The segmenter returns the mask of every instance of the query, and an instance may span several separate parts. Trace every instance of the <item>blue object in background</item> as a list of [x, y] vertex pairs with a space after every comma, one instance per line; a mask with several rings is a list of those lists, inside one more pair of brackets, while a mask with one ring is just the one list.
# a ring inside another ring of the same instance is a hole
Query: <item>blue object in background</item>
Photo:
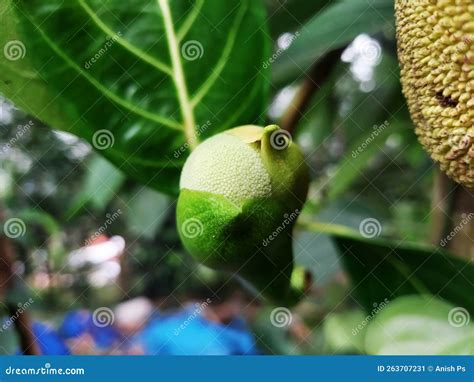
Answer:
[[175, 314], [152, 321], [138, 336], [138, 342], [146, 354], [152, 355], [156, 354], [163, 355], [251, 355], [260, 354], [257, 349], [253, 337], [247, 328], [243, 320], [238, 320], [228, 325], [224, 325], [206, 320], [200, 314], [196, 314], [194, 307], [189, 307]]
[[65, 344], [58, 334], [54, 329], [47, 325], [39, 322], [32, 322], [32, 330], [35, 337], [39, 346], [40, 351], [42, 355], [69, 355], [70, 351]]
[[63, 322], [59, 330], [59, 332], [62, 338], [67, 339], [77, 338], [86, 333], [92, 336], [97, 347], [102, 348], [106, 348], [112, 346], [115, 342], [119, 340], [120, 336], [119, 332], [112, 326], [104, 326], [104, 327], [95, 325], [94, 322], [92, 313], [87, 310], [82, 309], [69, 312], [65, 315]]
[[67, 313], [64, 317], [63, 321], [59, 329], [59, 333], [62, 338], [66, 339], [77, 338], [79, 337], [88, 330], [89, 324], [92, 319], [92, 315], [89, 311], [85, 310], [76, 310]]

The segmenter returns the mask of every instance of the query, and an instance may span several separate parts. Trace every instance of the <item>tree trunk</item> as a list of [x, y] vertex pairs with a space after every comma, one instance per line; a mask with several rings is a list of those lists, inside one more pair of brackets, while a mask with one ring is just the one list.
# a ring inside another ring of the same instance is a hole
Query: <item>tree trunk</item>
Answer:
[[435, 175], [431, 205], [432, 209], [431, 220], [431, 230], [430, 243], [436, 246], [440, 245], [445, 237], [448, 235], [451, 228], [451, 223], [450, 214], [452, 210], [453, 198], [453, 193], [456, 187], [456, 184], [442, 172], [437, 168]]
[[7, 312], [11, 318], [14, 318], [15, 329], [18, 336], [22, 353], [26, 355], [39, 355], [40, 352], [33, 333], [30, 322], [30, 317], [28, 312], [19, 313], [17, 305], [9, 300], [9, 293], [14, 287], [16, 276], [13, 270], [13, 251], [9, 240], [6, 236], [0, 235], [0, 300], [7, 300], [6, 302]]
[[459, 256], [467, 259], [474, 260], [474, 191], [466, 189], [462, 186], [458, 185], [454, 191], [454, 196], [452, 214], [452, 228], [449, 234], [450, 240], [449, 239], [448, 249]]

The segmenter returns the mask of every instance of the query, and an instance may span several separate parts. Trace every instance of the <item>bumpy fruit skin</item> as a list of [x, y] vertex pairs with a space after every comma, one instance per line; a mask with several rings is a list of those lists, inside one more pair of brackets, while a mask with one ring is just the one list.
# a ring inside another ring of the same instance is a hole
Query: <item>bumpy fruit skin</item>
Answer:
[[293, 305], [301, 297], [302, 291], [294, 289], [290, 283], [293, 270], [292, 240], [291, 235], [293, 226], [306, 198], [308, 187], [308, 170], [299, 148], [275, 125], [264, 128], [250, 125], [232, 129], [212, 137], [200, 144], [188, 158], [182, 171], [177, 209], [177, 221], [179, 234], [185, 247], [192, 256], [209, 267], [241, 276], [252, 284], [268, 301], [284, 305]]
[[398, 57], [400, 62], [403, 91], [407, 99], [412, 118], [416, 126], [416, 132], [421, 142], [434, 160], [440, 163], [441, 169], [456, 181], [470, 188], [474, 187], [474, 0], [396, 0], [395, 5], [397, 24]]

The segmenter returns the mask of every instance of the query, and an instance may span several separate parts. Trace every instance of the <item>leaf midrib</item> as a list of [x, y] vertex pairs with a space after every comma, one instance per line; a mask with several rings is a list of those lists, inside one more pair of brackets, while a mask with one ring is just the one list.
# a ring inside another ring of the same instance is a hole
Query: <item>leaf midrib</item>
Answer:
[[156, 0], [162, 14], [172, 64], [173, 78], [177, 93], [183, 119], [185, 136], [187, 141], [192, 148], [196, 147], [198, 143], [195, 127], [195, 118], [193, 108], [189, 97], [182, 64], [179, 47], [179, 42], [174, 29], [173, 21], [169, 5], [167, 0]]
[[[192, 97], [190, 101], [192, 108], [195, 108], [200, 101], [204, 98], [215, 83], [228, 61], [227, 57], [235, 44], [237, 34], [248, 6], [248, 2], [244, 1], [241, 5], [238, 11], [233, 25], [231, 29], [225, 46], [220, 59], [212, 73], [200, 87], [198, 91]], [[95, 11], [87, 4], [86, 0], [78, 0], [80, 6], [86, 11], [93, 21], [102, 31], [108, 35], [113, 36], [116, 41], [128, 51], [157, 69], [171, 76], [173, 75], [172, 68], [151, 56], [142, 50], [135, 47], [125, 39], [117, 35], [106, 23], [102, 21]], [[201, 8], [205, 0], [200, 0], [196, 5], [188, 19], [178, 33], [177, 37], [178, 45], [192, 26], [197, 17]]]

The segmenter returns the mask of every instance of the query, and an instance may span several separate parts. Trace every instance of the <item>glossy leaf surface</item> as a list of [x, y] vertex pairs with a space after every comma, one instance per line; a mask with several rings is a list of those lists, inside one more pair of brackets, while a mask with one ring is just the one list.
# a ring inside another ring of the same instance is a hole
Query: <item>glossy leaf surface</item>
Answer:
[[267, 82], [260, 65], [269, 55], [263, 3], [257, 1], [181, 0], [135, 0], [126, 2], [119, 0], [29, 1], [9, 0], [0, 7], [1, 22], [8, 27], [0, 31], [0, 39], [4, 44], [9, 43], [9, 53], [0, 58], [0, 90], [17, 105], [53, 127], [71, 132], [87, 140], [113, 163], [129, 176], [166, 193], [176, 193], [180, 171], [191, 146], [211, 135], [237, 125], [258, 122], [266, 102]]

